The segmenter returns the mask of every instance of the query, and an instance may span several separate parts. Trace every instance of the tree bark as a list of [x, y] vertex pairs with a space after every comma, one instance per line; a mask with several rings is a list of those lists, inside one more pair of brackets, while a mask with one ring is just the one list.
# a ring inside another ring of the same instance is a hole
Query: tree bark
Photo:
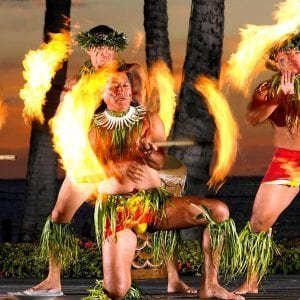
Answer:
[[167, 4], [167, 0], [144, 0], [144, 25], [146, 37], [146, 58], [148, 70], [151, 67], [153, 63], [159, 59], [163, 60], [168, 66], [172, 71], [172, 62], [170, 50], [170, 45], [168, 35], [168, 23]]
[[[57, 154], [53, 151], [52, 138], [49, 128], [48, 121], [53, 117], [58, 106], [61, 90], [65, 83], [67, 68], [67, 61], [56, 74], [52, 82], [53, 86], [48, 92], [46, 96], [46, 103], [43, 109], [45, 120], [43, 126], [37, 122], [32, 123], [29, 155], [26, 180], [26, 191], [24, 207], [24, 214], [22, 222], [20, 237], [20, 241], [30, 241], [37, 240], [41, 232], [45, 219], [50, 213], [56, 200], [58, 190], [57, 187]], [[44, 30], [44, 42], [49, 42], [49, 33], [58, 33], [63, 29], [69, 31], [70, 27], [69, 21], [71, 4], [71, 0], [46, 0], [46, 8]], [[58, 85], [61, 89], [57, 89]]]
[[212, 157], [215, 127], [212, 119], [201, 96], [195, 90], [193, 84], [195, 79], [200, 75], [204, 75], [217, 78], [219, 77], [221, 62], [224, 28], [224, 0], [193, 0], [191, 10], [187, 47], [183, 73], [184, 73], [184, 80], [181, 87], [178, 109], [176, 113], [174, 130], [173, 131], [173, 139], [177, 139], [191, 137], [197, 142], [197, 146], [182, 148], [175, 148], [171, 149], [170, 153], [182, 161], [188, 167], [187, 186], [187, 194], [205, 195], [207, 191], [206, 183], [209, 177], [209, 170]]

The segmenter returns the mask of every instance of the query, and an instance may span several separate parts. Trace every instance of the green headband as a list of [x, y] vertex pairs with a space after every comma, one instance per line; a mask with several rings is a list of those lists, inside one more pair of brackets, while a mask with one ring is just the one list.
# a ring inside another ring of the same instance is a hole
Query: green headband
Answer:
[[127, 37], [125, 33], [124, 32], [120, 32], [114, 31], [107, 34], [99, 33], [92, 33], [89, 31], [85, 31], [87, 32], [81, 32], [77, 35], [76, 40], [78, 43], [78, 45], [84, 49], [88, 49], [96, 47], [106, 46], [110, 48], [112, 48], [118, 51], [125, 49], [127, 45]]
[[275, 57], [278, 52], [282, 51], [286, 51], [290, 49], [295, 49], [300, 50], [300, 32], [296, 33], [298, 34], [291, 34], [289, 37], [279, 44], [275, 45], [270, 49], [268, 53], [271, 60], [275, 60]]

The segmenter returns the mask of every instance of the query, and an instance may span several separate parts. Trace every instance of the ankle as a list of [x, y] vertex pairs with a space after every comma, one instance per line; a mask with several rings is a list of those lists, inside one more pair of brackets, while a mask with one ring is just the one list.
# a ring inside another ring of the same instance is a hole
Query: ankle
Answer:
[[178, 274], [174, 275], [175, 274], [168, 274], [168, 283], [173, 283], [179, 281], [180, 279]]
[[59, 286], [61, 285], [61, 281], [60, 277], [54, 276], [49, 276], [44, 280], [53, 285]]
[[257, 288], [258, 288], [258, 285], [256, 280], [254, 280], [250, 281], [252, 280], [248, 281], [247, 282], [248, 287], [252, 288], [250, 289]]
[[219, 285], [217, 278], [213, 277], [206, 276], [208, 277], [203, 278], [201, 282], [201, 286], [206, 287]]

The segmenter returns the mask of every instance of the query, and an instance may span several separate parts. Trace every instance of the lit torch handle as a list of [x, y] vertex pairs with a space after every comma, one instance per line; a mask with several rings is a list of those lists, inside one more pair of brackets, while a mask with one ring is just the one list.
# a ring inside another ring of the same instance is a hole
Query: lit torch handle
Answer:
[[192, 146], [196, 145], [196, 142], [192, 140], [183, 140], [179, 141], [170, 141], [158, 142], [154, 142], [153, 144], [158, 147], [169, 147], [176, 146], [180, 147], [187, 146]]
[[16, 160], [16, 155], [0, 155], [0, 160]]

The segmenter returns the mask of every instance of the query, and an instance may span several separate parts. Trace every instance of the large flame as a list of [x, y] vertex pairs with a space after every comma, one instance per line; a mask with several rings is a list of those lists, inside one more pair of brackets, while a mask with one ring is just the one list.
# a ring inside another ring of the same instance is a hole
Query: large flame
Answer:
[[217, 150], [217, 154], [216, 161], [213, 167], [211, 177], [208, 182], [209, 188], [213, 187], [217, 188], [224, 180], [231, 168], [235, 160], [237, 151], [237, 140], [239, 136], [239, 129], [237, 123], [232, 114], [226, 98], [222, 95], [217, 86], [217, 81], [201, 76], [196, 79], [195, 88], [203, 95], [207, 105], [209, 113], [213, 116], [216, 127], [215, 139], [215, 143]]
[[0, 128], [1, 130], [4, 125], [6, 121], [7, 113], [7, 106], [1, 98], [0, 99]]
[[153, 96], [153, 90], [158, 92], [159, 109], [158, 113], [164, 124], [166, 135], [167, 137], [170, 133], [173, 122], [176, 106], [176, 95], [174, 91], [174, 79], [172, 75], [171, 71], [163, 61], [159, 60], [154, 63], [149, 73], [149, 78], [150, 92]]
[[289, 21], [290, 20], [294, 20], [299, 19], [299, 16], [300, 4], [299, 0], [287, 0], [283, 2], [282, 2], [277, 5], [278, 9], [277, 10], [273, 12], [273, 19], [278, 23], [284, 23]]
[[23, 76], [26, 81], [25, 85], [20, 91], [19, 95], [24, 102], [23, 116], [26, 123], [29, 121], [36, 120], [43, 124], [44, 118], [42, 110], [44, 104], [46, 100], [45, 97], [47, 92], [51, 87], [51, 81], [57, 70], [61, 68], [63, 61], [68, 58], [70, 37], [67, 31], [63, 33], [59, 33], [51, 34], [51, 39], [49, 43], [43, 43], [39, 49], [35, 50], [31, 50], [27, 53], [23, 62], [24, 69]]
[[258, 26], [254, 25], [248, 25], [244, 28], [240, 29], [241, 40], [239, 44], [236, 53], [232, 54], [229, 60], [229, 66], [227, 74], [227, 81], [238, 90], [243, 92], [246, 96], [248, 94], [250, 85], [253, 80], [264, 67], [264, 64], [267, 58], [268, 52], [272, 47], [280, 44], [292, 34], [298, 32], [300, 25], [300, 19], [299, 15], [300, 7], [300, 0], [288, 0], [278, 5], [278, 9], [274, 12], [273, 17], [277, 23], [273, 25]]
[[57, 113], [50, 123], [53, 133], [54, 148], [59, 153], [64, 169], [71, 180], [76, 183], [87, 182], [98, 182], [106, 178], [105, 172], [92, 148], [88, 138], [88, 134], [92, 118], [96, 108], [100, 105], [102, 97], [108, 81], [116, 68], [116, 64], [111, 64], [102, 68], [93, 74], [82, 76], [76, 85], [74, 85], [71, 91], [66, 94], [63, 101], [60, 105]]

